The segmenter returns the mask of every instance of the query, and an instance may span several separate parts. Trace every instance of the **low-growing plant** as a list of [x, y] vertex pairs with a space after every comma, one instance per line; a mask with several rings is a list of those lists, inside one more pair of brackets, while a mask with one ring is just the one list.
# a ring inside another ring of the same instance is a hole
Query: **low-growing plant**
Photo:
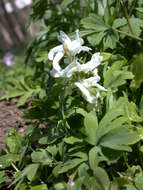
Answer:
[[[32, 103], [25, 111], [25, 117], [31, 119], [32, 123], [26, 128], [24, 134], [20, 134], [15, 126], [7, 133], [5, 141], [6, 145], [6, 152], [1, 149], [0, 156], [0, 181], [1, 187], [12, 189], [29, 190], [44, 190], [49, 189], [62, 190], [67, 189], [80, 190], [142, 190], [143, 186], [143, 148], [142, 144], [143, 134], [143, 101], [142, 86], [143, 78], [142, 74], [143, 68], [142, 62], [143, 58], [142, 49], [142, 1], [117, 1], [111, 0], [91, 1], [41, 1], [38, 0], [33, 2], [33, 8], [32, 19], [41, 19], [42, 26], [41, 31], [28, 48], [28, 54], [27, 58], [32, 57], [35, 65], [35, 70], [34, 75], [30, 79], [27, 88], [27, 83], [21, 84], [24, 91], [19, 101], [24, 103], [23, 99], [26, 100], [25, 96], [29, 96], [34, 95]], [[70, 34], [68, 37], [62, 30], [57, 34], [58, 41], [62, 44], [58, 45], [54, 38], [58, 28], [57, 22], [47, 25], [49, 19], [53, 19], [57, 16], [59, 25], [63, 18], [68, 19], [69, 15], [74, 18], [77, 13], [80, 6], [79, 2], [85, 2], [89, 4], [88, 8], [84, 7], [86, 13], [79, 17], [81, 26], [77, 20], [73, 21], [73, 26], [66, 20], [66, 24], [60, 27]], [[53, 11], [54, 16], [46, 17], [52, 4], [55, 4]], [[88, 39], [85, 47], [82, 36]], [[65, 10], [65, 12], [58, 17], [60, 10]], [[81, 27], [81, 32], [75, 27], [77, 26]], [[69, 33], [75, 29], [75, 35]], [[42, 7], [42, 2], [46, 5]], [[41, 33], [47, 30], [47, 33]], [[130, 45], [135, 43], [134, 47]], [[133, 25], [136, 21], [137, 25]], [[36, 80], [31, 81], [32, 78]]]

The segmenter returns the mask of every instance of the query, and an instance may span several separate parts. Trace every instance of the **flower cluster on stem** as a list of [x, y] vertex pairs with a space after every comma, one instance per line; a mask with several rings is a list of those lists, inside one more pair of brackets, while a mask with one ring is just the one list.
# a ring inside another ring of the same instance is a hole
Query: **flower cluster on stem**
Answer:
[[[86, 63], [81, 64], [76, 56], [78, 54], [81, 52], [87, 52], [91, 50], [92, 49], [86, 46], [83, 46], [84, 42], [82, 38], [80, 38], [79, 34], [79, 30], [76, 30], [75, 34], [75, 38], [76, 39], [72, 40], [62, 31], [61, 30], [58, 36], [58, 39], [62, 44], [55, 47], [50, 50], [48, 56], [49, 60], [52, 61], [52, 69], [50, 72], [51, 76], [55, 78], [65, 78], [70, 79], [73, 75], [74, 73], [78, 73], [80, 74], [81, 72], [85, 73], [85, 78], [80, 80], [80, 78], [77, 79], [77, 81], [74, 81], [74, 85], [80, 90], [84, 98], [90, 103], [95, 103], [95, 102], [99, 96], [99, 93], [95, 94], [97, 95], [92, 95], [90, 91], [89, 90], [90, 87], [95, 87], [99, 89], [99, 90], [106, 91], [104, 87], [99, 84], [100, 78], [98, 74], [98, 68], [97, 68], [101, 63], [102, 59], [103, 59], [99, 52], [92, 55], [91, 60]], [[60, 65], [60, 63], [63, 57], [67, 56], [68, 61], [68, 65], [63, 69]], [[86, 78], [86, 74], [88, 73], [90, 72], [92, 76]]]

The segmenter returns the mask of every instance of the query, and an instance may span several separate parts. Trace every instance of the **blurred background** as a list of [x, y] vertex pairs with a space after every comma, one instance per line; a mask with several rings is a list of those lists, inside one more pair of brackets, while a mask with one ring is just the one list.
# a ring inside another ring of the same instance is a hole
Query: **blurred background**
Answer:
[[31, 36], [30, 30], [28, 30], [29, 22], [29, 14], [30, 10], [31, 0], [0, 0], [0, 40], [1, 38], [0, 45], [0, 53], [2, 54], [8, 51], [12, 50], [12, 48], [21, 47], [25, 45], [29, 40]]
[[[39, 23], [31, 24], [29, 18], [32, 0], [0, 0], [0, 100], [6, 100], [4, 101], [0, 101], [0, 147], [3, 146], [5, 132], [12, 124], [22, 120], [21, 117], [21, 111], [17, 107], [16, 102], [9, 104], [5, 101], [12, 97], [16, 97], [20, 95], [18, 89], [14, 90], [15, 89], [15, 85], [19, 86], [18, 84], [24, 84], [24, 77], [27, 73], [28, 76], [34, 71], [24, 64], [25, 54], [26, 48], [29, 42], [33, 39], [35, 35], [39, 30]], [[8, 96], [2, 96], [8, 92]]]
[[7, 66], [11, 66], [15, 63], [14, 62], [13, 58], [14, 54], [21, 54], [26, 45], [39, 29], [39, 25], [35, 24], [34, 26], [30, 27], [29, 16], [30, 12], [30, 8], [32, 1], [33, 0], [0, 0], [0, 56], [1, 60], [0, 62], [6, 64]]
[[20, 72], [21, 76], [25, 74], [24, 65], [24, 61], [25, 53], [27, 45], [39, 30], [39, 25], [40, 24], [36, 23], [32, 25], [31, 26], [29, 17], [30, 13], [30, 9], [32, 2], [32, 0], [0, 0], [0, 95], [6, 87], [6, 82], [8, 79], [11, 80], [10, 77], [14, 78], [19, 76]]

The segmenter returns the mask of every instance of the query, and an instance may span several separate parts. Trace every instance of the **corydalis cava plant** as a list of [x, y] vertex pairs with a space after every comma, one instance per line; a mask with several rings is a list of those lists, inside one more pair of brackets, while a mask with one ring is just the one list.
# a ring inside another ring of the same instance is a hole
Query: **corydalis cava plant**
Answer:
[[[79, 72], [85, 73], [85, 78], [81, 80], [80, 81], [80, 76], [75, 82], [74, 80], [74, 85], [79, 88], [82, 93], [83, 97], [90, 103], [95, 103], [95, 102], [99, 96], [99, 92], [95, 95], [91, 94], [90, 90], [88, 89], [92, 87], [96, 87], [100, 90], [106, 91], [106, 89], [98, 83], [100, 80], [100, 76], [98, 75], [98, 71], [97, 67], [101, 64], [102, 59], [103, 59], [99, 52], [92, 55], [91, 60], [86, 63], [81, 64], [78, 59], [76, 55], [80, 53], [81, 51], [83, 52], [87, 52], [91, 50], [92, 49], [86, 46], [83, 46], [84, 40], [79, 36], [79, 32], [78, 29], [75, 33], [75, 39], [71, 40], [65, 33], [61, 31], [58, 36], [59, 41], [63, 43], [62, 44], [51, 49], [48, 55], [50, 61], [51, 59], [53, 68], [50, 72], [51, 76], [55, 78], [65, 78], [70, 79], [73, 75], [75, 73], [81, 73]], [[65, 55], [68, 59], [68, 64], [63, 70], [61, 66], [60, 67], [60, 62]], [[92, 76], [88, 78], [86, 78], [86, 73], [87, 73], [90, 72]]]

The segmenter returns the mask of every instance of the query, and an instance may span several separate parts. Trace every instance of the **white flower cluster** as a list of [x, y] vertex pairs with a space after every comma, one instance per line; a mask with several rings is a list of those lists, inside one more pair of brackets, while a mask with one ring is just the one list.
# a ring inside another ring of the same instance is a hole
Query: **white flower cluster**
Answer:
[[[32, 0], [14, 0], [14, 2], [15, 6], [19, 9], [23, 9], [24, 7], [29, 6], [32, 2]], [[13, 12], [13, 8], [11, 3], [8, 1], [6, 1], [5, 4], [6, 11], [9, 13], [12, 13]]]
[[[74, 85], [79, 88], [82, 93], [84, 98], [90, 103], [94, 103], [97, 99], [99, 95], [99, 93], [96, 94], [96, 96], [92, 95], [88, 89], [88, 88], [92, 87], [96, 87], [100, 89], [101, 90], [106, 91], [106, 89], [98, 83], [100, 81], [100, 77], [98, 74], [98, 70], [97, 68], [100, 64], [102, 60], [102, 57], [99, 52], [92, 55], [91, 60], [86, 63], [82, 64], [79, 63], [76, 57], [76, 55], [83, 51], [83, 52], [87, 52], [91, 50], [92, 49], [86, 46], [83, 46], [84, 40], [79, 36], [79, 32], [78, 29], [75, 33], [75, 40], [72, 41], [65, 33], [61, 31], [58, 37], [59, 40], [62, 44], [51, 49], [48, 55], [48, 59], [52, 61], [52, 65], [53, 67], [50, 73], [54, 78], [60, 78], [58, 77], [68, 78], [72, 77], [73, 73], [81, 72], [88, 73], [89, 71], [92, 73], [92, 77], [79, 81], [75, 81]], [[67, 56], [69, 61], [69, 65], [65, 67], [67, 68], [62, 69], [60, 65], [60, 61], [65, 55]]]

